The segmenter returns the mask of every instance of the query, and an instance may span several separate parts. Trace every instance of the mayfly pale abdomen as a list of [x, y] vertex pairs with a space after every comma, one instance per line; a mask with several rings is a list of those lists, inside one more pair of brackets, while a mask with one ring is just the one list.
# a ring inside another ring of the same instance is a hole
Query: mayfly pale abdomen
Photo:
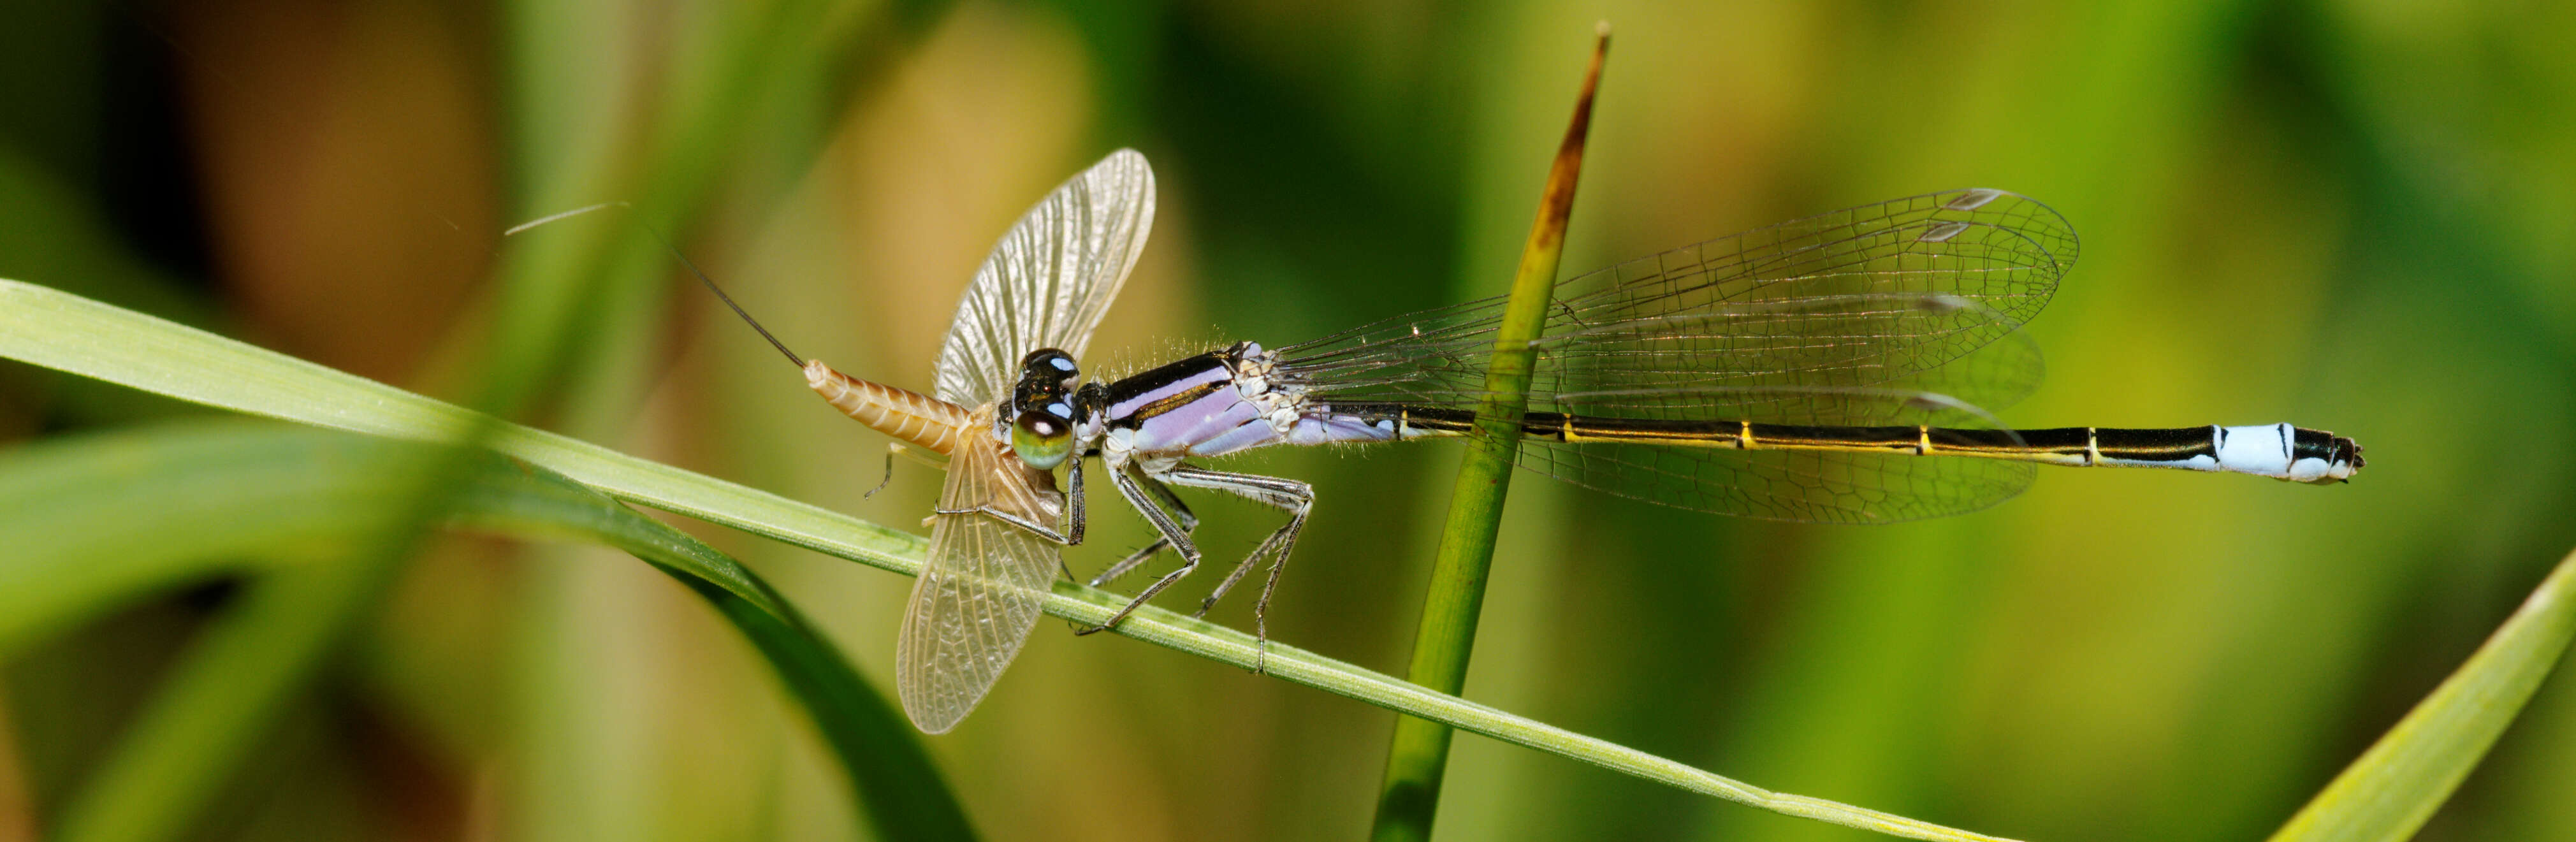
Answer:
[[862, 423], [897, 440], [942, 455], [949, 455], [962, 430], [970, 425], [968, 409], [907, 390], [851, 378], [818, 361], [808, 361], [804, 368], [809, 387], [833, 406]]

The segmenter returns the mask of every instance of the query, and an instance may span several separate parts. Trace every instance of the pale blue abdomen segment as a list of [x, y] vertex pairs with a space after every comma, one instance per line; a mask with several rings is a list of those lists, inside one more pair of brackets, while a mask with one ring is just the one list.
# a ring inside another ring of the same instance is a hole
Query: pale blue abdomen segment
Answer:
[[1189, 455], [1204, 457], [1221, 455], [1273, 444], [1312, 445], [1393, 441], [1400, 437], [1393, 419], [1371, 421], [1347, 415], [1309, 415], [1298, 418], [1284, 435], [1265, 419], [1256, 417], [1244, 424], [1192, 446]]
[[1299, 418], [1286, 437], [1286, 443], [1302, 445], [1340, 443], [1360, 443], [1394, 441], [1401, 437], [1395, 419], [1381, 418], [1370, 420], [1348, 415], [1311, 415]]
[[[1146, 443], [1164, 444], [1163, 433], [1173, 434], [1173, 441], [1188, 441], [1180, 437], [1212, 432], [1185, 445], [1185, 452], [1192, 457], [1212, 457], [1275, 444], [1312, 445], [1393, 441], [1400, 437], [1393, 419], [1369, 420], [1347, 415], [1311, 415], [1298, 418], [1284, 434], [1258, 413], [1256, 405], [1238, 400], [1232, 405], [1210, 415], [1194, 415], [1204, 420], [1186, 425], [1175, 424], [1150, 436], [1140, 427], [1137, 449], [1148, 452], [1168, 452], [1172, 447], [1149, 447]], [[1236, 419], [1240, 421], [1224, 429], [1211, 429]], [[1148, 421], [1145, 427], [1151, 428], [1165, 416]]]
[[1261, 420], [1258, 407], [1243, 401], [1237, 389], [1227, 386], [1210, 391], [1196, 399], [1145, 418], [1136, 428], [1132, 438], [1132, 449], [1144, 453], [1186, 453], [1203, 456], [1251, 447], [1266, 442], [1253, 442], [1213, 452], [1202, 450], [1203, 446], [1222, 440], [1232, 440], [1244, 434], [1243, 427], [1253, 426], [1265, 431], [1270, 429], [1266, 421]]

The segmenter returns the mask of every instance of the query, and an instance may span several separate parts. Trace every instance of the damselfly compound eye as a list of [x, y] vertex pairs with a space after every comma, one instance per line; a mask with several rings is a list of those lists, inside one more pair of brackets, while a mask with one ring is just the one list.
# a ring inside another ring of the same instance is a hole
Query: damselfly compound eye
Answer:
[[1032, 352], [1022, 359], [1021, 378], [1023, 382], [1047, 382], [1070, 387], [1078, 375], [1078, 368], [1071, 355], [1063, 351], [1050, 348], [1043, 348]]

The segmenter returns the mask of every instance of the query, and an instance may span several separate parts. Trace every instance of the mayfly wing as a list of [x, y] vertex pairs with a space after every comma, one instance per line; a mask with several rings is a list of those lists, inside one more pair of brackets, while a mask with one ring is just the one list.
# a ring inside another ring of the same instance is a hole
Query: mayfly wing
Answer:
[[[970, 433], [962, 438], [952, 456], [938, 507], [945, 514], [936, 514], [927, 561], [911, 595], [899, 637], [897, 686], [904, 710], [916, 726], [928, 733], [944, 733], [965, 717], [997, 680], [1032, 631], [1057, 569], [1057, 545], [977, 509], [989, 509], [1041, 524], [1056, 523], [1062, 515], [1063, 497], [1052, 489], [1052, 476], [1028, 469], [994, 438]], [[993, 408], [988, 404], [971, 416], [968, 430], [989, 429]]]
[[938, 398], [974, 408], [950, 462], [927, 559], [907, 608], [898, 651], [898, 691], [908, 716], [926, 733], [944, 733], [970, 712], [993, 685], [1032, 630], [1058, 564], [1055, 544], [991, 513], [1006, 514], [1033, 525], [1060, 523], [1064, 505], [1050, 474], [1028, 468], [993, 434], [997, 410], [1011, 393], [1023, 356], [1043, 347], [1078, 355], [1131, 269], [1151, 227], [1155, 196], [1152, 171], [1141, 154], [1123, 148], [1062, 184], [1023, 215], [996, 244], [963, 296], [935, 368]]
[[1154, 211], [1154, 177], [1142, 154], [1122, 148], [1061, 185], [1031, 209], [998, 241], [961, 300], [936, 366], [937, 397], [969, 407], [1006, 400], [1014, 384], [1022, 357], [1040, 348], [1057, 348], [1079, 358], [1085, 344], [1133, 266], [1146, 241]]

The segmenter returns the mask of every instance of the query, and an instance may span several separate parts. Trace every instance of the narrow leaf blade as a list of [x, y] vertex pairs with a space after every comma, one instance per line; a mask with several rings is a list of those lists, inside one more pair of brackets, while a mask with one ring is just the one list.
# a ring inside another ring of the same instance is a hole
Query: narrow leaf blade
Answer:
[[2488, 751], [2564, 655], [2576, 626], [2576, 552], [2563, 559], [2506, 622], [2458, 669], [2310, 801], [2270, 838], [2274, 842], [2355, 842], [2408, 839], [2435, 813]]

